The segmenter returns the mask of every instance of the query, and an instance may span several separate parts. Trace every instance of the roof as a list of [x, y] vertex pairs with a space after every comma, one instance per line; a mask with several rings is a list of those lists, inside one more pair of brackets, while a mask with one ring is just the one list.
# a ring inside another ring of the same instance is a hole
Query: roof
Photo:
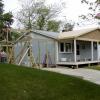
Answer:
[[17, 39], [14, 43], [17, 43], [18, 41], [24, 39], [22, 38], [28, 37], [28, 34], [33, 33], [33, 32], [40, 35], [50, 38], [54, 39], [58, 39], [58, 37], [59, 33], [55, 32], [52, 32], [40, 30], [29, 30], [27, 31]]
[[31, 31], [41, 35], [45, 36], [50, 38], [57, 39], [59, 34], [58, 32], [53, 32], [40, 30], [33, 30]]
[[59, 40], [60, 39], [75, 38], [85, 34], [91, 32], [95, 30], [100, 29], [99, 27], [95, 27], [97, 28], [90, 28], [77, 30], [65, 32], [58, 33], [56, 32], [51, 32], [39, 30], [33, 30], [33, 32], [34, 32], [41, 35], [46, 36], [50, 38], [57, 39]]
[[99, 27], [95, 28], [91, 28], [78, 30], [71, 31], [58, 33], [56, 32], [52, 32], [40, 30], [30, 30], [25, 33], [16, 40], [15, 43], [22, 39], [22, 38], [27, 36], [27, 35], [31, 33], [35, 33], [46, 37], [58, 40], [62, 39], [75, 38], [85, 34], [91, 32], [95, 30], [100, 29]]
[[85, 34], [93, 31], [97, 29], [100, 29], [100, 28], [96, 27], [98, 28], [91, 28], [78, 30], [71, 31], [67, 32], [63, 32], [59, 34], [58, 38], [61, 39], [74, 38], [78, 37]]

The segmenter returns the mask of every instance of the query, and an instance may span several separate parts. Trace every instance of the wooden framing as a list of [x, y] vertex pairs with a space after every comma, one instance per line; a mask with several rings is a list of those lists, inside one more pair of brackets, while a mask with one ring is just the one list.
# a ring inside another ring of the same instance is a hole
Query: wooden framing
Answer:
[[15, 60], [15, 62], [17, 65], [21, 65], [22, 62], [26, 55], [30, 57], [29, 58], [30, 66], [38, 68], [36, 67], [38, 67], [35, 61], [34, 56], [32, 51], [32, 47], [30, 41], [26, 41], [26, 43], [24, 40], [24, 44], [23, 47], [20, 52], [17, 56]]
[[7, 63], [9, 63], [14, 64], [15, 60], [14, 59], [14, 44], [12, 42], [8, 41], [0, 41], [1, 45], [0, 43], [0, 46], [3, 50], [5, 47], [6, 51], [5, 51], [7, 55]]

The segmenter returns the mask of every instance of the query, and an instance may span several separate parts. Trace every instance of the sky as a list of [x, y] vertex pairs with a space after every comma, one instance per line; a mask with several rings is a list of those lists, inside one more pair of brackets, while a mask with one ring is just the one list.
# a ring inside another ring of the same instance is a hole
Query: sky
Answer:
[[[85, 5], [87, 4], [81, 4], [81, 0], [46, 0], [47, 4], [53, 4], [57, 3], [60, 4], [62, 2], [64, 6], [64, 7], [61, 14], [60, 15], [59, 19], [64, 20], [70, 20], [78, 22], [80, 20], [79, 17], [79, 16], [83, 14], [87, 14], [88, 12], [88, 6]], [[12, 11], [14, 15], [15, 15], [20, 8], [21, 8], [20, 5], [19, 1], [21, 0], [3, 0], [4, 2], [5, 7], [4, 8], [5, 12], [7, 12]], [[13, 25], [13, 27], [16, 27], [16, 20]], [[88, 0], [91, 1], [95, 1], [93, 0]]]

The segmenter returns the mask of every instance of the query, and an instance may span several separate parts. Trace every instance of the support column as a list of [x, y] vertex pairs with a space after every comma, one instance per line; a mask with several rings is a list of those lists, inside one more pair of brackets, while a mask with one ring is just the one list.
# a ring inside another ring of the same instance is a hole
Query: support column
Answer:
[[76, 39], [74, 39], [74, 62], [78, 61], [76, 59]]
[[99, 62], [99, 42], [97, 42], [97, 59]]
[[93, 41], [91, 41], [91, 56], [93, 62]]

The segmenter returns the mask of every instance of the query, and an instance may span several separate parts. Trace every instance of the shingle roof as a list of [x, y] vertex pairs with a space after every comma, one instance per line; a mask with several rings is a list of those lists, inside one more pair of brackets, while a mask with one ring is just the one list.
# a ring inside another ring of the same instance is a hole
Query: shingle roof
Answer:
[[30, 31], [25, 33], [14, 42], [16, 43], [17, 42], [24, 37], [33, 32], [40, 35], [46, 36], [46, 37], [58, 40], [62, 39], [75, 38], [90, 32], [96, 30], [96, 29], [100, 29], [99, 27], [95, 28], [91, 28], [85, 29], [77, 30], [66, 32], [56, 33], [58, 32], [53, 32], [38, 30], [30, 30]]
[[84, 29], [71, 31], [67, 32], [61, 32], [58, 37], [60, 39], [75, 38], [85, 34], [95, 30], [98, 29], [100, 29], [100, 28], [87, 28], [89, 29]]
[[58, 32], [53, 32], [40, 30], [32, 30], [32, 32], [34, 32], [38, 34], [42, 35], [55, 39], [57, 39], [59, 34]]
[[74, 38], [78, 37], [84, 34], [88, 33], [97, 29], [100, 29], [99, 27], [95, 27], [97, 28], [90, 28], [84, 29], [76, 30], [65, 32], [58, 33], [56, 32], [51, 32], [39, 30], [33, 30], [33, 32], [35, 32], [41, 35], [43, 35], [51, 38], [58, 39], [58, 40], [61, 39]]

